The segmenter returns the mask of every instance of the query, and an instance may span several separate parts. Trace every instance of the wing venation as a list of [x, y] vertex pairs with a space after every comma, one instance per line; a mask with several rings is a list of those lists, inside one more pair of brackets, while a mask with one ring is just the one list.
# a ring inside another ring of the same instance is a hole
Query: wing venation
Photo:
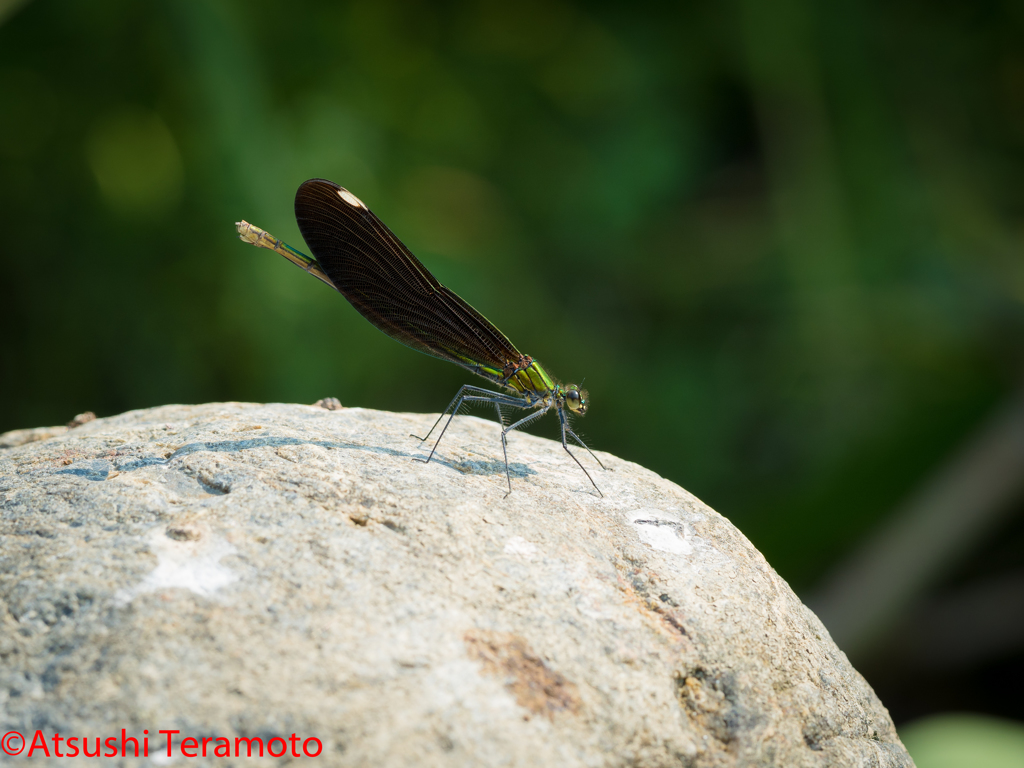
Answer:
[[387, 227], [352, 194], [329, 180], [313, 179], [302, 184], [296, 194], [295, 213], [301, 233], [313, 254], [337, 288], [362, 315], [384, 333], [416, 350], [473, 370], [472, 363], [489, 366], [499, 371], [518, 366], [523, 357], [501, 332], [461, 298], [440, 283]]

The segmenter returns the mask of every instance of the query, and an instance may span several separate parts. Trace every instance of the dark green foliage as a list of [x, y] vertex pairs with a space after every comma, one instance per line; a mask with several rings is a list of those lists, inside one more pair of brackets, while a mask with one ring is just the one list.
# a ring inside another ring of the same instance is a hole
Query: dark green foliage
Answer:
[[291, 212], [295, 188], [308, 177], [329, 177], [357, 193], [439, 277], [565, 382], [586, 378], [593, 406], [580, 426], [589, 445], [644, 464], [689, 488], [739, 524], [798, 588], [809, 585], [930, 471], [1017, 382], [1024, 329], [1024, 57], [1020, 43], [1024, 17], [999, 4], [740, 2], [636, 6], [551, 3], [251, 2], [84, 3], [37, 0], [0, 25], [0, 208], [3, 225], [0, 305], [6, 331], [0, 362], [0, 430], [64, 422], [86, 408], [102, 415], [166, 403], [235, 400], [311, 402], [331, 394], [347, 405], [428, 412], [443, 409], [466, 374], [408, 350], [379, 334], [332, 291], [275, 257], [237, 242], [232, 222], [244, 217], [304, 250]]

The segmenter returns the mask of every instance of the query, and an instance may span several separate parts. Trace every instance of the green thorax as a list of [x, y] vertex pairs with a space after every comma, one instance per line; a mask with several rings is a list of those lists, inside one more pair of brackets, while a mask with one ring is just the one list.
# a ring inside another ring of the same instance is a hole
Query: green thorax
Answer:
[[462, 365], [472, 372], [521, 394], [534, 397], [545, 398], [559, 393], [561, 388], [532, 357], [522, 355], [517, 362], [507, 361], [502, 369], [490, 365], [480, 364], [455, 352], [452, 356], [463, 360]]
[[513, 374], [508, 380], [506, 385], [520, 393], [529, 393], [541, 396], [547, 396], [555, 392], [557, 386], [554, 382], [537, 362], [532, 361], [529, 365]]

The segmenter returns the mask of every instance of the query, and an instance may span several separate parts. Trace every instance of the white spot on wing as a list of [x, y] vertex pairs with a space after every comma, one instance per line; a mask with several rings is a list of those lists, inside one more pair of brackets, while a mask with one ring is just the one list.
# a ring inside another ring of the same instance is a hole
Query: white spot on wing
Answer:
[[367, 208], [363, 202], [357, 197], [346, 189], [340, 188], [337, 193], [340, 198], [350, 206], [366, 210]]

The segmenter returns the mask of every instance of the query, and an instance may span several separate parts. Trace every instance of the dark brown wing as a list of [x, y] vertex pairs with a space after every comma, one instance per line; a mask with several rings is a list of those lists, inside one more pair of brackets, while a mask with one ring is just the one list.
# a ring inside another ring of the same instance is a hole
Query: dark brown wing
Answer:
[[354, 195], [331, 181], [314, 178], [302, 184], [296, 194], [295, 213], [301, 233], [316, 259], [338, 289], [363, 316], [379, 329], [396, 340], [423, 353], [455, 363], [494, 380], [479, 370], [481, 365], [500, 371], [519, 365], [522, 355], [496, 327], [459, 297], [440, 283], [384, 224]]

